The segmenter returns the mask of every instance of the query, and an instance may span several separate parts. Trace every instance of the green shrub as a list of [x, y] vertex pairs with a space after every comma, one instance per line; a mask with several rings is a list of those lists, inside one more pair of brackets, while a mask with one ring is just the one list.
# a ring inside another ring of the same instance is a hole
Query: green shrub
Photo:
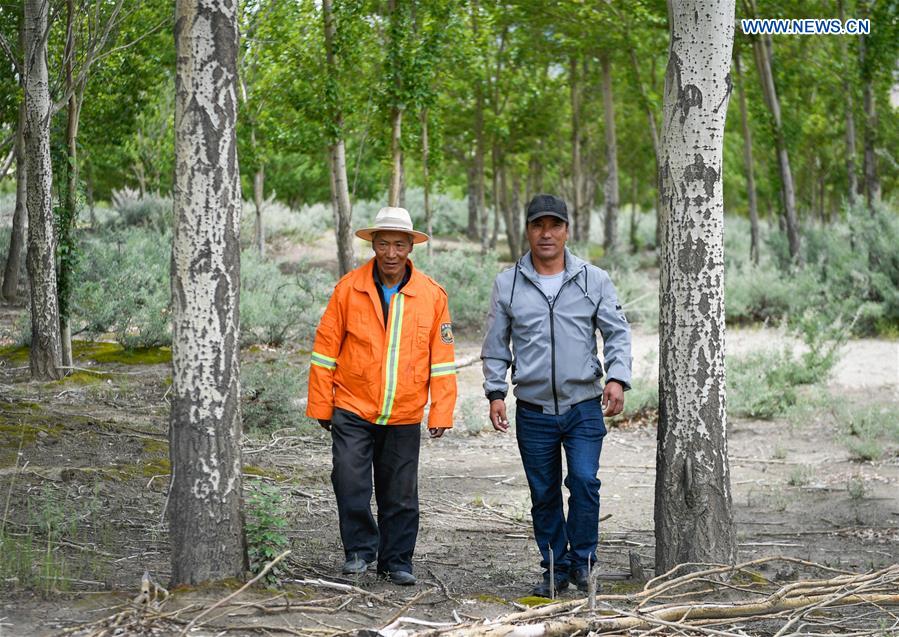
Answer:
[[141, 228], [128, 228], [122, 230], [108, 231], [84, 238], [79, 246], [83, 254], [74, 277], [75, 285], [73, 296], [73, 333], [86, 332], [90, 337], [112, 331], [117, 342], [127, 349], [171, 344], [170, 317], [170, 274], [171, 238], [168, 233], [159, 233]]
[[[278, 487], [263, 484], [254, 488], [247, 499], [247, 511], [245, 529], [249, 562], [251, 573], [258, 574], [263, 570], [265, 565], [284, 551], [289, 543], [285, 533], [288, 523], [286, 517], [286, 507]], [[277, 583], [280, 577], [285, 572], [280, 563], [269, 571], [264, 580], [272, 584]]]
[[628, 253], [620, 252], [600, 259], [595, 263], [600, 267], [607, 270], [618, 295], [619, 301], [623, 308], [629, 323], [647, 326], [654, 329], [658, 327], [659, 313], [658, 283], [651, 274], [640, 268], [639, 257]]
[[[315, 204], [297, 209], [293, 209], [278, 201], [270, 198], [264, 202], [262, 213], [264, 233], [267, 240], [283, 236], [293, 242], [305, 245], [312, 244], [322, 236], [328, 229], [333, 227], [333, 215], [330, 204]], [[253, 244], [255, 233], [255, 205], [250, 201], [244, 201], [241, 228], [241, 243], [244, 248], [250, 248]]]
[[241, 374], [242, 396], [242, 414], [245, 431], [269, 431], [297, 426], [305, 421], [304, 410], [299, 400], [305, 397], [308, 374], [308, 361], [304, 359], [300, 362], [290, 360], [286, 354], [281, 353], [272, 360], [248, 362], [242, 365]]
[[842, 431], [842, 440], [854, 458], [861, 460], [879, 460], [899, 453], [899, 408], [895, 405], [864, 405], [866, 406], [839, 407], [836, 414]]
[[460, 330], [473, 329], [479, 331], [483, 328], [489, 306], [494, 279], [499, 269], [494, 252], [485, 256], [460, 250], [435, 252], [429, 256], [423, 249], [420, 253], [416, 250], [413, 254], [415, 265], [434, 279], [447, 290], [451, 315], [454, 326]]
[[135, 190], [128, 188], [112, 191], [112, 206], [118, 214], [112, 219], [115, 226], [123, 227], [137, 227], [153, 229], [159, 232], [164, 232], [172, 229], [173, 217], [173, 202], [171, 197], [157, 193], [146, 193], [142, 196]]
[[292, 273], [286, 274], [272, 260], [260, 260], [255, 250], [248, 249], [241, 254], [241, 345], [259, 343], [278, 345], [288, 342], [311, 344], [318, 322], [332, 292], [335, 281], [329, 272], [300, 263]]
[[726, 309], [728, 323], [751, 322], [794, 318], [812, 311], [820, 315], [825, 323], [841, 322], [854, 335], [892, 334], [899, 330], [899, 254], [894, 247], [899, 244], [899, 216], [882, 206], [872, 214], [861, 204], [846, 211], [847, 221], [822, 227], [814, 226], [803, 229], [801, 237], [802, 265], [794, 265], [790, 259], [784, 232], [763, 233], [767, 255], [758, 266], [751, 265], [741, 249], [726, 253], [727, 272]]
[[823, 330], [806, 339], [809, 350], [798, 356], [789, 348], [779, 351], [755, 352], [743, 357], [727, 358], [727, 406], [729, 414], [756, 418], [769, 419], [785, 413], [797, 404], [799, 397], [797, 387], [815, 384], [825, 380], [837, 361], [840, 340], [826, 338]]

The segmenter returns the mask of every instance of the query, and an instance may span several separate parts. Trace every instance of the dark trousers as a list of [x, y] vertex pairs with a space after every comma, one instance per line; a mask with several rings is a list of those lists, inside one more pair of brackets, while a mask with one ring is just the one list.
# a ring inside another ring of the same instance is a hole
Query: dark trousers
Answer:
[[[574, 405], [565, 415], [558, 416], [539, 413], [523, 407], [520, 403], [516, 411], [516, 436], [531, 495], [533, 526], [536, 540], [542, 556], [541, 567], [549, 569], [549, 550], [552, 549], [555, 570], [565, 572], [573, 568], [596, 562], [595, 552], [598, 540], [599, 492], [601, 484], [597, 475], [602, 444], [606, 432], [599, 398]], [[564, 484], [569, 491], [567, 520], [564, 515], [562, 488], [562, 460], [561, 453], [564, 448], [568, 469]]]
[[[412, 560], [419, 525], [418, 480], [418, 466], [420, 443], [420, 424], [400, 425], [375, 425], [348, 411], [335, 409], [331, 423], [333, 467], [331, 477], [337, 502], [341, 537], [347, 559], [358, 557], [370, 562], [377, 560], [377, 571], [382, 572], [403, 571], [412, 572]], [[378, 512], [377, 525], [371, 512], [372, 475]]]

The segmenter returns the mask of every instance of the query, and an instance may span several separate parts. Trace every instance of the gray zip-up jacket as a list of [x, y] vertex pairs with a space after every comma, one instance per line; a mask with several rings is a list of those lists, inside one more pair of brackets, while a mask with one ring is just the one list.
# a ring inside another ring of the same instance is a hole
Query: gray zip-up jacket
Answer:
[[[563, 281], [555, 299], [548, 298], [540, 287], [529, 251], [512, 267], [500, 273], [495, 280], [482, 351], [485, 395], [490, 399], [504, 398], [509, 390], [505, 375], [510, 365], [516, 399], [542, 406], [545, 414], [565, 414], [574, 404], [602, 395], [602, 377], [621, 382], [626, 390], [630, 388], [632, 359], [630, 329], [607, 272], [576, 257], [566, 248]], [[597, 356], [596, 329], [602, 334], [605, 371]]]

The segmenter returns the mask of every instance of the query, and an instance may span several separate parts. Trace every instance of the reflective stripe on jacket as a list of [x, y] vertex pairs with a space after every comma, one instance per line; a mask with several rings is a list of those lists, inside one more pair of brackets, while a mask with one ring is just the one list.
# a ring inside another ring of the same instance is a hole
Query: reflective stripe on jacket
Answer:
[[432, 279], [412, 266], [409, 281], [392, 297], [386, 328], [380, 298], [373, 279], [375, 260], [371, 261], [347, 274], [337, 284], [317, 329], [311, 360], [306, 416], [316, 419], [330, 420], [335, 406], [354, 413], [370, 423], [387, 425], [421, 423], [429, 392], [431, 397], [428, 427], [451, 428], [453, 423], [453, 411], [457, 394], [452, 329], [445, 290]]
[[[508, 390], [505, 374], [511, 365], [515, 397], [542, 406], [544, 413], [563, 414], [575, 404], [602, 394], [602, 376], [619, 381], [628, 389], [631, 381], [631, 333], [608, 273], [572, 255], [566, 247], [563, 282], [555, 299], [549, 300], [541, 289], [529, 252], [512, 267], [500, 273], [495, 280], [481, 355], [485, 380], [484, 389], [488, 396], [495, 392], [505, 396]], [[605, 371], [597, 356], [596, 329], [602, 334]]]

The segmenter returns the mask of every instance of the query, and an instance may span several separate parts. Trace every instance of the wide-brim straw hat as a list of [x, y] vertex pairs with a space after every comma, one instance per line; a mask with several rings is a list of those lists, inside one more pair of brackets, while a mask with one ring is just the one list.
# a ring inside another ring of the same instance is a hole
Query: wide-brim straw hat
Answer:
[[403, 232], [411, 235], [413, 244], [427, 242], [430, 238], [427, 234], [414, 230], [411, 218], [409, 213], [406, 209], [397, 207], [385, 207], [380, 209], [376, 216], [372, 227], [362, 228], [355, 231], [355, 235], [365, 240], [371, 241], [374, 233], [381, 231], [392, 231]]

